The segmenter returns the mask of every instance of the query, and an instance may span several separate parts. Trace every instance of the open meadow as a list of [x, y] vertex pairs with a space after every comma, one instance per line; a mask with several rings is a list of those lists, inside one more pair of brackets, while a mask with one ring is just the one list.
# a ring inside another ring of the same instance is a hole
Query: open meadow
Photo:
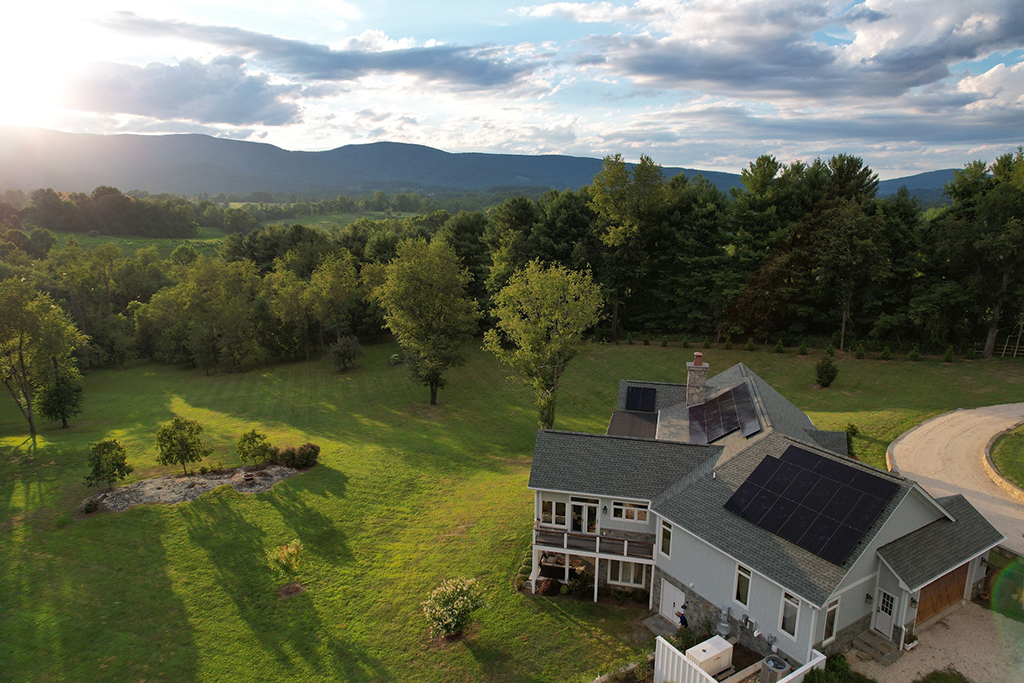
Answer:
[[177, 238], [132, 236], [92, 235], [76, 233], [56, 233], [61, 243], [72, 237], [87, 250], [103, 244], [111, 243], [116, 245], [125, 257], [134, 257], [137, 250], [150, 247], [155, 247], [161, 259], [166, 259], [181, 244], [188, 243], [200, 254], [212, 257], [217, 254], [226, 232], [219, 228], [209, 227], [200, 227], [196, 238]]
[[[411, 382], [405, 368], [387, 366], [395, 345], [368, 346], [357, 370], [338, 375], [322, 360], [206, 377], [202, 371], [143, 363], [87, 374], [84, 410], [67, 431], [45, 423], [34, 448], [10, 398], [0, 401], [0, 681], [586, 681], [634, 657], [653, 641], [638, 623], [646, 609], [522, 595], [512, 589], [512, 578], [529, 549], [533, 496], [526, 488], [537, 421], [530, 390], [506, 380], [508, 372], [474, 342], [466, 365], [451, 372], [438, 406], [427, 406], [428, 390]], [[919, 362], [840, 359], [840, 376], [829, 390], [813, 389], [813, 363], [820, 357], [713, 349], [704, 351], [714, 373], [742, 360], [812, 417], [821, 429], [858, 425], [857, 454], [871, 464], [883, 464], [886, 445], [907, 428], [947, 410], [1024, 400], [1024, 361]], [[124, 442], [135, 470], [128, 482], [176, 470], [156, 465], [155, 429], [176, 415], [197, 419], [215, 453], [202, 464], [237, 465], [233, 444], [241, 433], [255, 426], [277, 444], [318, 443], [322, 464], [261, 494], [241, 494], [224, 486], [189, 504], [144, 506], [75, 520], [74, 510], [93, 490], [82, 485], [88, 445], [110, 435]], [[619, 378], [683, 382], [693, 349], [635, 345], [587, 345], [563, 377], [556, 428], [603, 433], [613, 409]], [[479, 577], [488, 601], [465, 638], [446, 644], [430, 640], [420, 604], [438, 583], [453, 576]], [[298, 537], [306, 552], [294, 577], [270, 567], [265, 552]], [[294, 579], [308, 590], [289, 598], [279, 598], [278, 588]]]

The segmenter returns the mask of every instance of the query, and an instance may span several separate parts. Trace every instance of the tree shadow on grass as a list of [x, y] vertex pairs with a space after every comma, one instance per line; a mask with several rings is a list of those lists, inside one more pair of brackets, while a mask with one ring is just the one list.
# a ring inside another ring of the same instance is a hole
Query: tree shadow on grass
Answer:
[[[354, 678], [371, 679], [382, 675], [380, 663], [360, 647], [337, 638], [323, 622], [309, 592], [282, 600], [277, 590], [286, 580], [270, 566], [266, 554], [269, 545], [266, 532], [235, 509], [227, 495], [213, 497], [203, 505], [183, 507], [182, 514], [190, 540], [205, 550], [220, 588], [233, 602], [240, 618], [245, 621], [258, 644], [285, 668], [309, 668], [320, 674], [342, 679]], [[316, 538], [331, 537], [322, 515], [310, 512], [301, 502], [286, 496], [285, 510], [313, 525]], [[333, 552], [348, 554], [342, 539], [331, 541]]]
[[152, 510], [141, 510], [131, 516], [102, 515], [52, 532], [43, 524], [26, 524], [19, 539], [2, 539], [6, 549], [0, 553], [0, 655], [4, 675], [14, 680], [124, 681], [163, 676], [168, 680], [194, 680], [197, 675], [197, 654], [185, 606], [176, 595], [167, 572], [168, 558], [159, 536], [166, 530], [163, 518]]
[[264, 499], [278, 511], [285, 522], [302, 542], [306, 552], [314, 553], [331, 565], [336, 567], [351, 560], [352, 555], [343, 533], [336, 522], [327, 517], [318, 507], [312, 507], [305, 502], [303, 494], [307, 493], [323, 498], [334, 497], [343, 498], [349, 476], [320, 464], [312, 472], [290, 481], [288, 486], [276, 486], [269, 492], [263, 495]]

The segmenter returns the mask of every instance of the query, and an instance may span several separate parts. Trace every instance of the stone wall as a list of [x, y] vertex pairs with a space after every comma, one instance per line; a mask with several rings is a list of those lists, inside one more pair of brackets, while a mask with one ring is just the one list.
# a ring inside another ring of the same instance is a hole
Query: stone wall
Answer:
[[869, 628], [872, 614], [868, 614], [838, 631], [834, 640], [826, 646], [822, 646], [820, 642], [813, 647], [825, 655], [830, 657], [836, 654], [845, 652], [851, 648], [854, 639]]

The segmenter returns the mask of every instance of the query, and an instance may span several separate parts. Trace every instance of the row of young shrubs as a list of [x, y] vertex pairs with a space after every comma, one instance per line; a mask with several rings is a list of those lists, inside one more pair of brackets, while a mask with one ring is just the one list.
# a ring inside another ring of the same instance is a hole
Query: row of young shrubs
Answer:
[[307, 442], [297, 447], [293, 446], [278, 447], [270, 444], [265, 435], [254, 428], [240, 437], [236, 445], [238, 454], [243, 463], [250, 462], [254, 465], [265, 464], [274, 464], [299, 469], [303, 469], [315, 466], [318, 462], [318, 458], [321, 449], [319, 445]]
[[[866, 344], [861, 342], [853, 350], [854, 356], [858, 359], [865, 359], [869, 350]], [[650, 337], [645, 336], [638, 339], [631, 332], [627, 337], [627, 344], [631, 345], [639, 341], [644, 345], [650, 345]], [[879, 360], [889, 360], [893, 357], [889, 346], [885, 345], [877, 351]], [[907, 353], [908, 360], [919, 361], [922, 355], [919, 347], [915, 345]], [[948, 346], [943, 356], [943, 362], [953, 362], [955, 354], [954, 347]], [[756, 351], [759, 347], [751, 336], [743, 347], [747, 351]], [[772, 348], [773, 352], [779, 354], [785, 353], [784, 341], [779, 339]], [[809, 355], [809, 348], [806, 342], [802, 342], [797, 349], [798, 355]], [[730, 336], [726, 336], [722, 346], [726, 350], [731, 350], [735, 347]], [[978, 358], [972, 346], [964, 355], [966, 359], [971, 360]], [[713, 348], [715, 344], [708, 336], [701, 345], [706, 349]], [[832, 356], [835, 352], [834, 346], [829, 344], [824, 347], [824, 354]], [[669, 336], [662, 336], [660, 346], [665, 347], [670, 346]], [[684, 348], [690, 348], [690, 340], [684, 337], [680, 344]]]

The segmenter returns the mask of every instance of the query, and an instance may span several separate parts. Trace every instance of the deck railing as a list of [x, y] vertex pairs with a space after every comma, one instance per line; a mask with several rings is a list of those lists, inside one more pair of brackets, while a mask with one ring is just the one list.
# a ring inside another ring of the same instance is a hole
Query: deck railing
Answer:
[[612, 555], [626, 558], [653, 559], [654, 543], [600, 535], [565, 531], [535, 525], [533, 536], [534, 545], [550, 548], [558, 548], [569, 551], [580, 551], [604, 555]]

